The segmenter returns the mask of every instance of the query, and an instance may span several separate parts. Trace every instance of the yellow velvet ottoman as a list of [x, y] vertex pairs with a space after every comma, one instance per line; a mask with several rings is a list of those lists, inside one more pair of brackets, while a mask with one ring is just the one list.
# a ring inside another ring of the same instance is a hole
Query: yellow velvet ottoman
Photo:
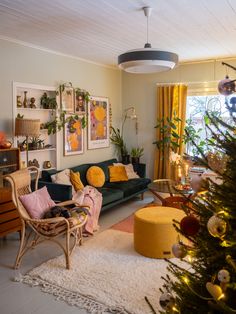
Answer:
[[137, 211], [134, 216], [134, 247], [137, 252], [142, 255], [147, 257], [154, 258], [168, 258], [173, 257], [172, 250], [172, 245], [177, 242], [178, 238], [178, 234], [173, 226], [173, 219], [180, 221], [184, 216], [185, 218], [185, 213], [181, 210], [176, 208], [160, 206], [149, 207], [143, 208]]

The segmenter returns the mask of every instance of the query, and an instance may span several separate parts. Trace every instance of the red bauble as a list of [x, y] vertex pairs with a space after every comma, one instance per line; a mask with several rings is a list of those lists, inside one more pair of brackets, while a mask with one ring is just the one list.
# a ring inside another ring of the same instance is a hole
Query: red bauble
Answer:
[[183, 218], [180, 223], [180, 228], [184, 235], [185, 234], [187, 236], [193, 236], [197, 234], [200, 228], [200, 224], [198, 219], [195, 216], [191, 215], [190, 215]]

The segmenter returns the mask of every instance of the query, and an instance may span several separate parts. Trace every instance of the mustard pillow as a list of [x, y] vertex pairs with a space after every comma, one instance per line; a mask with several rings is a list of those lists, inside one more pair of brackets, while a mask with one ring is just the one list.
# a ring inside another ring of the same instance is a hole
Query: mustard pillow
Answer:
[[102, 187], [104, 185], [105, 181], [105, 176], [104, 172], [100, 167], [96, 166], [91, 166], [88, 170], [86, 174], [86, 178], [89, 184], [90, 185], [94, 187]]
[[125, 166], [108, 166], [109, 170], [110, 178], [110, 182], [111, 182], [128, 181], [128, 177], [125, 168]]
[[76, 192], [79, 190], [81, 190], [85, 187], [84, 186], [80, 178], [80, 174], [81, 173], [77, 172], [76, 173], [71, 170], [70, 173], [70, 180]]

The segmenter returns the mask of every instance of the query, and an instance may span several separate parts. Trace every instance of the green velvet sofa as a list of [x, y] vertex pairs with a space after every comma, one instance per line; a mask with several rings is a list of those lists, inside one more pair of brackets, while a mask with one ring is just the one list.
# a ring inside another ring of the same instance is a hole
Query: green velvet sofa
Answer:
[[[105, 174], [105, 183], [103, 187], [98, 189], [102, 194], [103, 197], [102, 210], [106, 210], [131, 198], [135, 196], [139, 195], [143, 193], [147, 190], [147, 185], [151, 182], [149, 178], [145, 178], [145, 164], [140, 164], [134, 165], [134, 168], [140, 177], [141, 178], [134, 179], [124, 182], [117, 182], [113, 183], [109, 182], [109, 173], [108, 166], [112, 165], [118, 161], [115, 159], [112, 159], [97, 163], [84, 164], [70, 168], [75, 172], [79, 172], [82, 181], [84, 185], [88, 185], [86, 178], [86, 173], [89, 167], [96, 165], [102, 168]], [[42, 170], [42, 176], [39, 181], [39, 187], [47, 186], [48, 191], [54, 201], [63, 201], [67, 200], [72, 199], [72, 187], [68, 185], [56, 184], [51, 181], [51, 176], [59, 171], [55, 170]]]

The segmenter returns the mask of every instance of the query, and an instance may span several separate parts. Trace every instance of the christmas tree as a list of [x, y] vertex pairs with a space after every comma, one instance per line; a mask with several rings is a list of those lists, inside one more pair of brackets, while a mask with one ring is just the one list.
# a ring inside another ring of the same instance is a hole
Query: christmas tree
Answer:
[[[216, 116], [208, 114], [208, 117], [211, 121], [211, 138], [207, 142], [212, 146], [214, 153], [207, 156], [200, 150], [202, 164], [216, 172], [222, 182], [215, 184], [212, 180], [208, 180], [205, 193], [199, 195], [183, 208], [187, 216], [179, 222], [174, 222], [174, 225], [180, 235], [184, 240], [174, 244], [172, 248], [173, 254], [181, 260], [178, 264], [168, 259], [168, 274], [164, 279], [164, 284], [161, 290], [160, 304], [163, 310], [159, 313], [203, 314], [236, 313], [236, 130], [235, 126], [236, 118], [234, 117], [235, 111], [236, 98], [232, 97], [230, 104], [226, 103], [228, 109], [231, 115], [231, 120], [232, 124], [227, 123]], [[219, 153], [223, 157], [219, 162]]]

